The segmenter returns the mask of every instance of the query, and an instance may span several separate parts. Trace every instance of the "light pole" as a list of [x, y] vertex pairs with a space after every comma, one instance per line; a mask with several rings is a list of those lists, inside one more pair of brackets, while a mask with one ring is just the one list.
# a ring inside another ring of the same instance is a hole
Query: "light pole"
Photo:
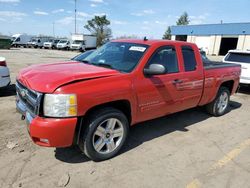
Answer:
[[53, 37], [55, 37], [55, 30], [54, 25], [55, 27], [55, 22], [51, 23], [53, 24]]
[[76, 29], [77, 31], [76, 26], [76, 13], [77, 15], [76, 2], [78, 0], [75, 0], [75, 35], [76, 33]]

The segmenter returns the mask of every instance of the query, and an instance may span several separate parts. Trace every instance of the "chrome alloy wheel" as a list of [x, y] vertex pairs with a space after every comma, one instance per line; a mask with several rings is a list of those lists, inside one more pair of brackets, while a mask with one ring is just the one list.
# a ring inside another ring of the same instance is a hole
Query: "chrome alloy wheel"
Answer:
[[107, 154], [113, 152], [120, 144], [123, 138], [124, 134], [124, 128], [121, 122], [121, 121], [116, 118], [109, 118], [100, 123], [97, 128], [93, 135], [92, 142], [94, 149], [99, 153], [103, 154]]
[[218, 111], [219, 113], [223, 113], [226, 109], [228, 105], [229, 100], [229, 96], [228, 96], [227, 92], [222, 92], [219, 98], [219, 100], [217, 105]]

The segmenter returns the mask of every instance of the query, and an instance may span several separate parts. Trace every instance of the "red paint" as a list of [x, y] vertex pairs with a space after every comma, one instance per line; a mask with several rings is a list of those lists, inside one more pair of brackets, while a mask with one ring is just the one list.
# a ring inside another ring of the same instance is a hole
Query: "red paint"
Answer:
[[[59, 147], [65, 147], [70, 146], [72, 145], [77, 121], [77, 118], [68, 118], [60, 119], [50, 118], [46, 118], [36, 117], [36, 118], [32, 120], [31, 124], [29, 125], [30, 133], [32, 140], [37, 144], [42, 146]], [[48, 144], [40, 141], [41, 137], [43, 139], [48, 139], [49, 143]]]
[[[131, 73], [125, 74], [117, 72], [117, 71], [76, 62], [61, 63], [32, 66], [21, 71], [18, 78], [25, 85], [34, 90], [44, 93], [73, 93], [77, 94], [78, 108], [78, 116], [84, 116], [89, 109], [98, 105], [114, 101], [123, 100], [128, 100], [131, 106], [132, 126], [136, 123], [166, 115], [194, 107], [204, 105], [212, 101], [215, 97], [219, 88], [223, 82], [232, 80], [234, 82], [232, 94], [236, 91], [239, 83], [240, 67], [233, 67], [204, 70], [202, 60], [198, 49], [196, 45], [190, 43], [164, 40], [150, 40], [146, 41], [140, 40], [121, 40], [124, 42], [128, 42], [146, 44], [150, 46], [136, 68]], [[31, 136], [36, 143], [40, 145], [59, 147], [68, 146], [72, 144], [77, 118], [59, 119], [36, 117], [32, 122], [30, 128], [30, 132]], [[143, 70], [151, 55], [160, 47], [165, 45], [171, 45], [175, 47], [177, 54], [180, 72], [176, 73], [155, 76], [148, 78], [144, 76]], [[194, 49], [197, 63], [196, 70], [191, 72], [185, 72], [181, 49], [181, 45], [190, 46]], [[51, 144], [46, 144], [37, 142], [36, 138], [48, 138]], [[177, 84], [171, 83], [177, 78], [184, 82]]]

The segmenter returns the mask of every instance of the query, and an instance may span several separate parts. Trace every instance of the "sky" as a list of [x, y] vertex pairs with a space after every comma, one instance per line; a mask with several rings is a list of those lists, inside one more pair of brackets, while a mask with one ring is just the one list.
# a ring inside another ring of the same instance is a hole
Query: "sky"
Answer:
[[[250, 4], [250, 0], [209, 0], [205, 1], [199, 0], [190, 0], [188, 1], [182, 0], [110, 0], [77, 0], [77, 33], [89, 33], [84, 27], [87, 21], [91, 19], [96, 15], [100, 16], [105, 14], [111, 22], [110, 28], [112, 29], [112, 34], [113, 38], [124, 36], [129, 36], [133, 35], [139, 37], [145, 36], [156, 39], [161, 38], [168, 26], [175, 25], [178, 18], [185, 10], [188, 14], [190, 19], [190, 24], [204, 24], [219, 23], [223, 20], [223, 23], [250, 22], [250, 15], [249, 10]], [[10, 35], [18, 33], [25, 33], [33, 35], [53, 35], [53, 24], [55, 35], [61, 37], [69, 37], [74, 31], [74, 18], [75, 0], [0, 0], [0, 34]]]

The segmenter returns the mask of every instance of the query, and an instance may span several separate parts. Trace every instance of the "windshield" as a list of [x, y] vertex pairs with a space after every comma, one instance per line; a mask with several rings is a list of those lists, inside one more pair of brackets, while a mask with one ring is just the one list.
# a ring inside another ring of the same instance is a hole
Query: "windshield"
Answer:
[[83, 42], [84, 41], [77, 40], [73, 41], [72, 45], [73, 44], [82, 44]]
[[93, 53], [94, 51], [95, 50], [91, 50], [87, 51], [78, 55], [73, 58], [72, 59], [72, 60], [79, 61], [84, 61], [86, 57]]
[[132, 43], [122, 42], [109, 42], [104, 45], [85, 58], [85, 60], [89, 62], [88, 63], [96, 65], [114, 69], [123, 72], [130, 72], [133, 70], [140, 60], [149, 46], [148, 45]]
[[250, 63], [250, 53], [230, 53], [226, 56], [225, 61], [239, 62], [242, 63]]
[[66, 43], [68, 41], [64, 40], [60, 40], [59, 43]]

